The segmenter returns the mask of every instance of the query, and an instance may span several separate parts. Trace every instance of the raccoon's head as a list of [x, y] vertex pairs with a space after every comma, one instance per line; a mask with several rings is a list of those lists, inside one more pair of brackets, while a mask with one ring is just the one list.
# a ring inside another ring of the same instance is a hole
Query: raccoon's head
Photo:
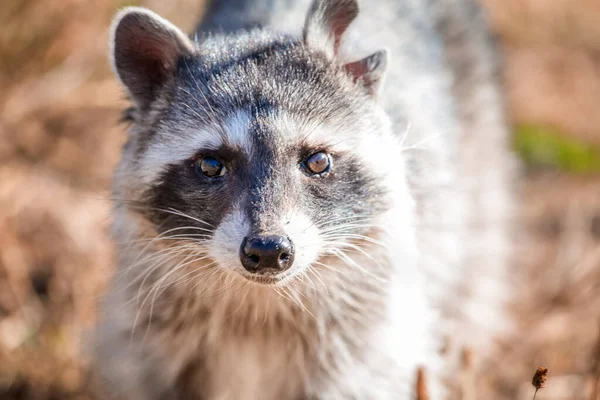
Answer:
[[160, 236], [177, 238], [194, 247], [218, 268], [239, 274], [252, 281], [268, 284], [282, 284], [311, 269], [327, 268], [327, 257], [351, 263], [351, 256], [344, 252], [362, 252], [361, 243], [372, 243], [387, 211], [402, 197], [410, 208], [403, 176], [403, 164], [387, 118], [377, 98], [388, 55], [383, 50], [358, 61], [346, 62], [338, 54], [341, 36], [359, 11], [354, 0], [318, 0], [311, 6], [301, 38], [278, 35], [259, 30], [228, 36], [213, 36], [194, 43], [169, 22], [146, 10], [130, 7], [119, 14], [113, 26], [112, 47], [114, 68], [134, 104], [133, 125], [115, 183], [117, 194], [140, 207], [132, 207]]

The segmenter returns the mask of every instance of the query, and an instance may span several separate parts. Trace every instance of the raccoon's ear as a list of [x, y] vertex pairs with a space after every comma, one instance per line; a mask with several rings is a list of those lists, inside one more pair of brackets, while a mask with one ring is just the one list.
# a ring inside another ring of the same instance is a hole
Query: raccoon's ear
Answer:
[[173, 76], [179, 59], [194, 52], [194, 45], [177, 27], [149, 10], [135, 7], [129, 7], [121, 11], [114, 19], [111, 30], [111, 58], [113, 68], [121, 81], [128, 91], [137, 108], [143, 111], [154, 101], [163, 85]]
[[387, 66], [388, 58], [388, 50], [381, 50], [367, 57], [357, 61], [349, 63], [344, 65], [344, 69], [358, 82], [362, 83], [370, 94], [377, 95], [384, 77]]
[[321, 50], [331, 57], [337, 54], [341, 38], [343, 34], [351, 23], [357, 16], [359, 11], [357, 0], [314, 0], [308, 13], [303, 30], [303, 38], [306, 45], [315, 49]]

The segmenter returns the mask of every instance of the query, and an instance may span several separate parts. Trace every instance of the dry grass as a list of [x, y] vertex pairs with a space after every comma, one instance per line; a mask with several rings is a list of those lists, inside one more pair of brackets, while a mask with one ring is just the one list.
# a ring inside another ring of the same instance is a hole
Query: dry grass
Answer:
[[[115, 9], [132, 1], [34, 0], [3, 0], [0, 10], [0, 165], [0, 388], [0, 399], [88, 399], [85, 348], [86, 333], [95, 321], [95, 304], [112, 269], [112, 247], [105, 230], [109, 219], [108, 185], [125, 134], [117, 122], [124, 104], [121, 92], [109, 71], [106, 56], [107, 27]], [[546, 389], [537, 394], [537, 399], [597, 399], [600, 370], [600, 247], [600, 177], [530, 176], [523, 190], [521, 250], [515, 264], [515, 283], [520, 291], [512, 311], [518, 322], [517, 335], [499, 344], [501, 354], [484, 377], [473, 376], [471, 355], [467, 350], [459, 376], [462, 398], [531, 399], [530, 373], [539, 365], [547, 365], [553, 372]], [[600, 113], [596, 111], [600, 93], [598, 53], [600, 49], [600, 14], [595, 0], [577, 2], [537, 0], [485, 1], [495, 12], [496, 29], [505, 37], [509, 56], [506, 72], [513, 119], [518, 122], [548, 123], [590, 141], [600, 142]], [[153, 8], [188, 29], [199, 15], [199, 0], [148, 0], [138, 2]], [[427, 399], [424, 371], [420, 371], [419, 400]]]
[[532, 385], [534, 386], [535, 390], [533, 397], [534, 400], [535, 400], [536, 397], [539, 390], [545, 387], [545, 386], [549, 371], [547, 367], [543, 366], [540, 366], [536, 371], [532, 379]]

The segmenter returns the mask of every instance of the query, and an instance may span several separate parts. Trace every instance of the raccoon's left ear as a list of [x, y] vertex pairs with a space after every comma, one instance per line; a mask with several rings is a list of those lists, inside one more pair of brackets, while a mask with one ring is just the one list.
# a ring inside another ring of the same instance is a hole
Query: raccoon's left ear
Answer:
[[337, 54], [342, 36], [352, 21], [357, 17], [359, 10], [358, 5], [356, 0], [314, 0], [306, 18], [303, 32], [303, 36], [305, 44], [310, 47], [322, 51], [331, 58]]
[[344, 65], [344, 69], [353, 77], [355, 81], [359, 82], [364, 85], [364, 86], [371, 95], [377, 95], [382, 84], [386, 69], [387, 66], [388, 54], [387, 50], [381, 50], [363, 59], [353, 62]]
[[171, 23], [145, 8], [129, 7], [123, 10], [115, 17], [111, 31], [111, 56], [113, 68], [121, 81], [128, 91], [137, 108], [143, 111], [147, 110], [164, 86], [174, 75], [179, 60], [183, 57], [193, 54], [194, 46], [190, 39]]

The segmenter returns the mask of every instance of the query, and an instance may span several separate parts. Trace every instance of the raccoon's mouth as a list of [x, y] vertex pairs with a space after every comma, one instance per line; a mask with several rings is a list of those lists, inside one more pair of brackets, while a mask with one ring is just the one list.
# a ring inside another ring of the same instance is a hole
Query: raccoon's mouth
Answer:
[[268, 286], [283, 286], [290, 282], [297, 274], [296, 272], [292, 271], [288, 271], [284, 272], [271, 274], [262, 274], [240, 273], [241, 276], [251, 282], [256, 284]]

